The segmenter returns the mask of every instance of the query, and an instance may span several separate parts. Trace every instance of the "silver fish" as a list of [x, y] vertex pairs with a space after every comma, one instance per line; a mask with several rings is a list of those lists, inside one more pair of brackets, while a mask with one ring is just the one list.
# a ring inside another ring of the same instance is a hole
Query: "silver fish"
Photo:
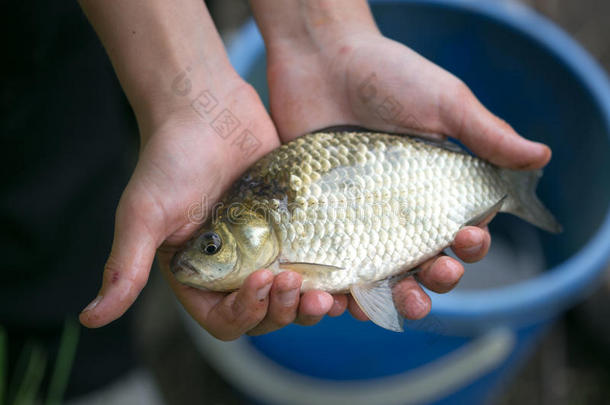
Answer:
[[450, 141], [436, 142], [410, 136], [355, 132], [320, 132], [303, 136], [271, 152], [250, 168], [225, 196], [201, 231], [174, 256], [171, 267], [176, 278], [187, 285], [219, 291], [231, 291], [239, 288], [246, 277], [258, 268], [269, 268], [276, 274], [284, 270], [296, 271], [303, 276], [302, 291], [318, 289], [333, 293], [350, 292], [362, 309], [372, 321], [387, 329], [401, 331], [403, 322], [394, 305], [391, 288], [396, 277], [412, 270], [450, 245], [458, 231], [466, 225], [476, 224], [495, 212], [509, 212], [549, 232], [559, 232], [562, 228], [536, 197], [535, 189], [542, 171], [517, 171], [500, 168], [469, 154]]

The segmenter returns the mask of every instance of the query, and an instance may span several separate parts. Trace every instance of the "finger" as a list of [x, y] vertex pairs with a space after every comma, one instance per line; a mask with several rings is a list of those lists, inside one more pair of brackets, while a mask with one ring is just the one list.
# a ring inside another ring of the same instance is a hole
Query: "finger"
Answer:
[[198, 309], [196, 303], [191, 302], [187, 304], [190, 314], [209, 332], [218, 339], [227, 341], [236, 339], [259, 324], [264, 318], [267, 311], [269, 300], [268, 296], [273, 282], [273, 274], [268, 270], [263, 269], [255, 272], [246, 278], [240, 290], [227, 295], [208, 311], [207, 315], [202, 319], [201, 314], [205, 312], [205, 308]]
[[429, 296], [423, 291], [421, 287], [413, 277], [407, 277], [396, 284], [393, 289], [394, 300], [397, 310], [406, 318], [412, 320], [420, 319], [427, 315], [431, 308], [431, 302]]
[[464, 269], [461, 263], [450, 257], [445, 255], [441, 255], [434, 258], [421, 265], [421, 269], [416, 275], [416, 279], [427, 288], [437, 293], [444, 293], [450, 291], [460, 280], [464, 273]]
[[517, 134], [513, 128], [504, 121], [493, 114], [482, 105], [466, 85], [458, 80], [454, 82], [453, 89], [444, 92], [440, 104], [441, 119], [447, 128], [446, 133], [458, 139], [478, 156], [498, 165], [515, 169], [534, 169], [544, 167], [551, 158], [551, 151], [546, 145], [528, 140]]
[[334, 294], [333, 297], [334, 302], [331, 308], [328, 313], [328, 316], [332, 317], [336, 317], [342, 315], [345, 311], [347, 307], [348, 303], [348, 299], [346, 294]]
[[288, 271], [281, 273], [274, 279], [270, 294], [270, 299], [269, 306], [266, 317], [255, 328], [248, 332], [249, 335], [257, 335], [267, 333], [278, 329], [291, 323], [295, 320], [299, 303], [299, 297], [302, 278], [298, 273]]
[[306, 326], [310, 326], [315, 324], [320, 321], [325, 314], [329, 312], [334, 303], [333, 297], [328, 293], [322, 291], [314, 290], [312, 291], [308, 291], [302, 294], [299, 305], [299, 309], [296, 323]]
[[156, 218], [155, 214], [142, 208], [142, 204], [131, 203], [126, 200], [122, 200], [117, 210], [115, 222], [115, 231], [113, 243], [110, 255], [104, 267], [102, 286], [96, 297], [81, 313], [79, 317], [80, 321], [84, 326], [92, 328], [103, 326], [120, 317], [133, 303], [146, 283], [158, 244], [158, 239], [162, 239], [160, 228], [150, 218]]
[[350, 295], [349, 294], [348, 301], [348, 309], [351, 315], [356, 319], [362, 321], [368, 321], [369, 319], [367, 315], [365, 314], [357, 303], [355, 299]]
[[469, 226], [460, 230], [456, 236], [451, 247], [457, 256], [462, 260], [466, 262], [475, 262], [481, 260], [487, 253], [491, 244], [491, 237], [487, 227], [482, 229], [478, 227]]

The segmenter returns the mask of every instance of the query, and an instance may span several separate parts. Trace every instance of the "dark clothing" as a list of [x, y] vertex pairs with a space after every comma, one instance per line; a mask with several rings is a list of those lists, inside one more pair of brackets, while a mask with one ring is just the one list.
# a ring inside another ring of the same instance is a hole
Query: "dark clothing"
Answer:
[[[75, 316], [95, 295], [100, 284], [103, 266], [111, 246], [115, 208], [133, 166], [137, 139], [133, 118], [105, 52], [76, 2], [35, 1], [31, 2], [3, 2], [0, 18], [0, 48], [2, 52], [0, 67], [0, 146], [3, 156], [0, 160], [0, 251], [0, 324], [8, 328], [11, 354], [19, 344], [14, 343], [30, 334], [38, 336], [50, 344], [58, 336], [66, 316]], [[99, 331], [82, 331], [75, 371], [88, 369], [90, 384], [74, 380], [70, 386], [71, 393], [82, 392], [106, 383], [115, 375], [128, 368], [133, 360], [129, 324], [126, 320]]]

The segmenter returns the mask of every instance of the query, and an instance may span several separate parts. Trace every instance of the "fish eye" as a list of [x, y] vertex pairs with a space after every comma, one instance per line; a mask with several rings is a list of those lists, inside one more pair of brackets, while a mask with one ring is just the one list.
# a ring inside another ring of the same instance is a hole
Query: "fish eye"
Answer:
[[219, 235], [214, 232], [207, 232], [202, 235], [202, 242], [201, 247], [203, 252], [207, 255], [213, 255], [217, 253], [221, 249], [222, 243]]

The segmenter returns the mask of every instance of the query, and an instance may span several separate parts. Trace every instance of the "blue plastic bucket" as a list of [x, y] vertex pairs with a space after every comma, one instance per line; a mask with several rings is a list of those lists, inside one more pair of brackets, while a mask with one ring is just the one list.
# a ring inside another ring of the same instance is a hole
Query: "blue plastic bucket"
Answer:
[[[432, 294], [432, 316], [410, 325], [411, 329], [400, 335], [350, 318], [326, 319], [315, 327], [305, 328], [294, 325], [268, 335], [223, 344], [210, 338], [193, 323], [189, 323], [205, 356], [242, 391], [260, 403], [387, 403], [481, 403], [514, 368], [545, 324], [586, 294], [594, 285], [610, 253], [610, 86], [604, 72], [578, 44], [547, 20], [519, 4], [506, 1], [377, 1], [371, 6], [382, 33], [405, 44], [463, 79], [486, 106], [513, 125], [524, 136], [550, 144], [554, 154], [540, 185], [538, 194], [565, 227], [563, 235], [548, 235], [507, 216], [495, 219], [491, 227], [495, 240], [531, 238], [538, 247], [543, 271], [512, 283], [481, 288], [460, 288], [446, 295]], [[254, 23], [247, 23], [228, 51], [237, 71], [257, 88], [266, 102], [264, 47]]]

